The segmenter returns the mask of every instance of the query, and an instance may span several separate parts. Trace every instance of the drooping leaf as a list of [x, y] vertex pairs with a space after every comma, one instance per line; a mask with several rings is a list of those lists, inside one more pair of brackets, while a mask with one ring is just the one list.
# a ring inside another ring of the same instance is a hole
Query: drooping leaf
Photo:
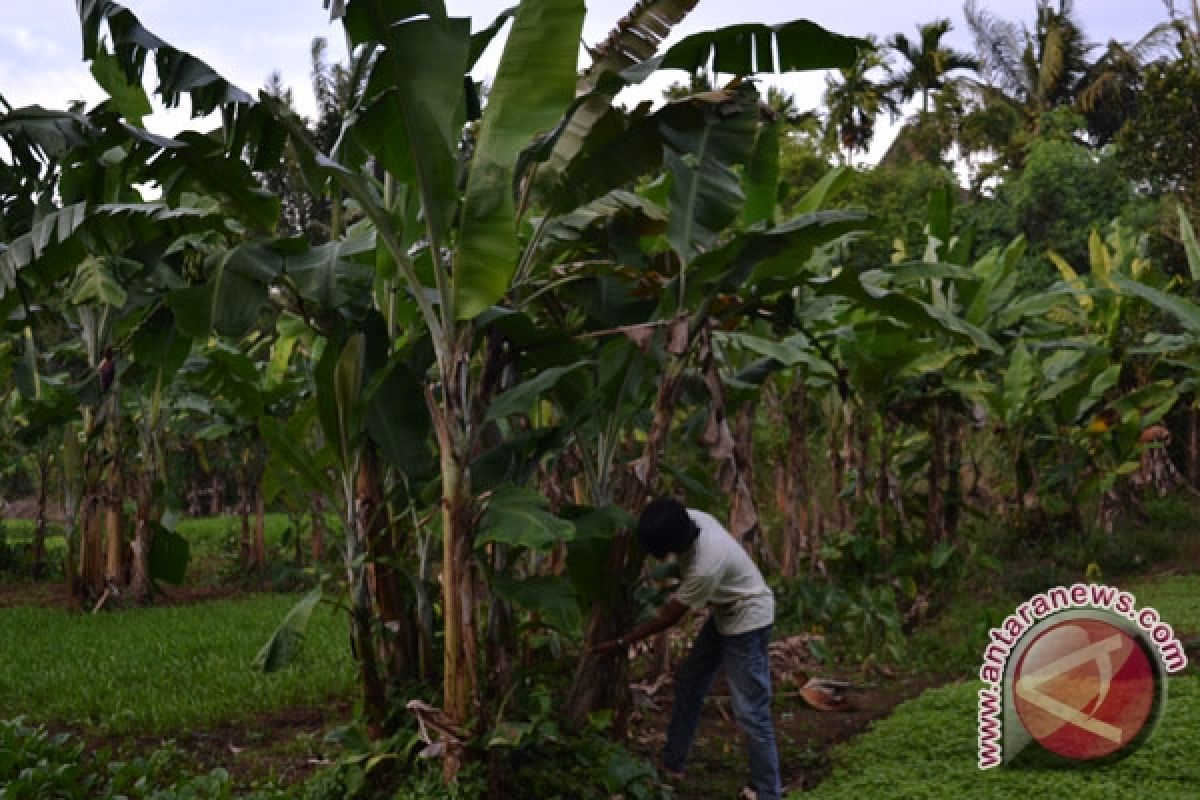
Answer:
[[117, 277], [110, 268], [106, 260], [90, 256], [78, 267], [71, 289], [71, 302], [75, 304], [98, 303], [121, 309], [125, 305], [127, 294]]
[[520, 383], [499, 395], [488, 409], [487, 419], [492, 420], [501, 419], [511, 414], [523, 413], [529, 410], [531, 404], [545, 392], [552, 387], [565, 375], [591, 363], [584, 361], [566, 366], [546, 369], [531, 379]]
[[285, 270], [303, 299], [325, 310], [340, 311], [350, 308], [365, 312], [373, 279], [372, 263], [375, 247], [375, 236], [368, 231], [345, 237], [288, 257]]
[[142, 85], [128, 80], [118, 61], [105, 47], [101, 46], [97, 51], [91, 67], [92, 75], [109, 96], [113, 105], [125, 120], [141, 128], [143, 118], [152, 113], [152, 108]]
[[252, 667], [270, 675], [290, 665], [300, 653], [305, 638], [307, 626], [313, 611], [322, 598], [322, 589], [318, 587], [307, 594], [290, 610], [253, 660]]
[[535, 613], [543, 624], [568, 636], [578, 636], [581, 632], [583, 618], [573, 585], [560, 576], [537, 576], [519, 579], [503, 574], [494, 576], [492, 585], [497, 594], [520, 608]]
[[471, 35], [470, 46], [467, 67], [468, 71], [473, 70], [483, 53], [506, 23], [515, 16], [517, 7], [513, 6], [500, 12], [489, 26]]
[[1120, 291], [1143, 299], [1175, 318], [1184, 328], [1194, 335], [1200, 334], [1200, 307], [1183, 297], [1171, 294], [1119, 275], [1114, 275], [1113, 279], [1114, 283]]
[[423, 385], [416, 373], [403, 361], [396, 357], [376, 375], [372, 376], [367, 388], [366, 430], [390, 464], [399, 469], [412, 481], [432, 475], [436, 468], [436, 459], [430, 444], [431, 423]]
[[461, 229], [453, 279], [455, 317], [469, 319], [485, 311], [506, 292], [517, 265], [519, 247], [513, 190], [514, 168], [520, 152], [537, 134], [552, 129], [574, 95], [578, 45], [585, 10], [581, 0], [525, 0], [518, 8], [482, 120], [463, 205]]
[[494, 492], [482, 517], [476, 540], [477, 544], [497, 542], [539, 551], [546, 551], [560, 543], [572, 539], [574, 534], [574, 525], [569, 521], [556, 516], [548, 510], [548, 501], [536, 492], [511, 486], [502, 486]]
[[130, 82], [141, 80], [148, 55], [153, 52], [159, 84], [156, 90], [167, 107], [177, 107], [185, 93], [191, 101], [193, 116], [205, 116], [227, 105], [252, 103], [251, 96], [224, 79], [202, 61], [169, 45], [143, 26], [136, 16], [125, 7], [111, 0], [78, 0], [77, 4], [83, 36], [83, 56], [86, 61], [95, 59], [100, 49], [102, 22], [106, 22], [112, 36], [116, 57]]

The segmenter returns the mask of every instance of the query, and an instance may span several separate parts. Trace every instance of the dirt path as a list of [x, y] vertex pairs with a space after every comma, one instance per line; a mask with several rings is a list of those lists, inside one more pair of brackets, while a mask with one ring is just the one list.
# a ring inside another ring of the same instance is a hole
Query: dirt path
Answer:
[[309, 778], [315, 771], [330, 764], [338, 748], [325, 742], [325, 734], [335, 726], [348, 723], [352, 716], [352, 705], [346, 701], [335, 701], [319, 708], [292, 708], [258, 714], [244, 722], [199, 730], [184, 730], [172, 735], [151, 736], [134, 734], [107, 737], [77, 727], [54, 724], [46, 726], [55, 732], [66, 732], [82, 739], [93, 750], [107, 749], [118, 758], [144, 756], [170, 742], [189, 760], [187, 770], [200, 775], [219, 766], [229, 772], [240, 791], [268, 781], [278, 785], [296, 785]]

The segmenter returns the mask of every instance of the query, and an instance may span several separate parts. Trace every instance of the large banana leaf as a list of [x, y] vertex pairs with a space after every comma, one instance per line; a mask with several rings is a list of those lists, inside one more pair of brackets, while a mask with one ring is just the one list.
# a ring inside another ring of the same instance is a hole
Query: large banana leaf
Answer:
[[853, 65], [861, 48], [867, 46], [864, 40], [835, 34], [810, 21], [798, 20], [777, 25], [753, 24], [732, 25], [718, 30], [690, 35], [659, 56], [647, 60], [622, 72], [622, 77], [631, 82], [640, 82], [658, 69], [682, 69], [693, 73], [711, 64], [713, 72], [741, 76], [771, 72], [775, 73], [847, 67]]
[[806, 213], [768, 230], [753, 230], [737, 235], [727, 243], [698, 257], [693, 264], [693, 285], [734, 289], [748, 283], [754, 286], [760, 294], [768, 294], [792, 288], [806, 277], [805, 266], [815, 249], [833, 242], [843, 236], [865, 229], [868, 225], [866, 214], [858, 211], [835, 210]]
[[107, 23], [120, 64], [130, 83], [140, 83], [148, 54], [154, 52], [159, 84], [156, 90], [167, 107], [178, 107], [183, 95], [189, 95], [193, 116], [205, 116], [225, 106], [252, 103], [252, 96], [228, 82], [202, 61], [169, 45], [143, 26], [137, 17], [125, 7], [111, 0], [76, 0], [81, 24], [84, 60], [95, 60], [102, 42], [101, 23]]
[[496, 542], [538, 551], [548, 551], [561, 542], [570, 541], [574, 536], [574, 526], [572, 522], [556, 516], [549, 511], [548, 501], [536, 492], [511, 486], [501, 486], [494, 492], [481, 519], [476, 541], [477, 545]]
[[471, 40], [469, 19], [445, 17], [444, 10], [422, 3], [390, 3], [383, 0], [360, 0], [350, 5], [345, 20], [346, 30], [354, 44], [378, 43], [384, 45], [373, 68], [367, 91], [369, 105], [354, 124], [353, 132], [400, 182], [412, 183], [420, 193], [429, 233], [436, 243], [441, 243], [454, 213], [457, 199], [457, 150], [463, 116], [463, 76], [467, 69]]
[[749, 84], [727, 93], [719, 93], [715, 98], [694, 98], [667, 107], [671, 113], [659, 116], [662, 137], [668, 146], [664, 154], [665, 165], [671, 177], [667, 238], [684, 265], [689, 264], [697, 254], [710, 248], [724, 229], [735, 220], [744, 202], [741, 180], [732, 166], [745, 163], [751, 155], [758, 130], [757, 94]]
[[1157, 289], [1119, 275], [1113, 275], [1113, 282], [1121, 292], [1141, 298], [1175, 318], [1191, 335], [1200, 335], [1200, 307], [1186, 298]]
[[284, 271], [292, 280], [301, 297], [322, 309], [336, 311], [349, 309], [366, 310], [373, 281], [372, 263], [375, 251], [375, 235], [368, 230], [315, 247], [287, 258]]
[[262, 647], [252, 663], [253, 667], [269, 674], [281, 670], [290, 664], [300, 652], [311, 615], [322, 598], [322, 589], [318, 587], [304, 596], [287, 614], [266, 644]]
[[466, 319], [479, 315], [505, 294], [517, 266], [519, 247], [513, 187], [514, 169], [520, 152], [539, 133], [553, 129], [574, 95], [579, 40], [585, 10], [581, 0], [525, 0], [518, 8], [482, 120], [462, 210], [462, 224], [453, 279], [455, 317]]
[[587, 146], [585, 142], [599, 123], [613, 112], [611, 104], [612, 98], [625, 82], [616, 77], [625, 70], [653, 56], [661, 43], [678, 23], [695, 7], [697, 0], [639, 0], [626, 16], [622, 18], [602, 43], [592, 50], [593, 61], [580, 77], [577, 88], [580, 99], [563, 121], [560, 130], [554, 139], [546, 170], [552, 176], [561, 176], [570, 164]]

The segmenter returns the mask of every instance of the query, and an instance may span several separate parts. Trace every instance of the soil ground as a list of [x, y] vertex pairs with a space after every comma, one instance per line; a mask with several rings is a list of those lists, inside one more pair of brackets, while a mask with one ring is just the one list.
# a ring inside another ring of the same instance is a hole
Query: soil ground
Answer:
[[[900, 703], [945, 680], [927, 676], [878, 676], [866, 682], [858, 675], [839, 675], [814, 667], [809, 675], [850, 681], [859, 687], [851, 692], [849, 708], [838, 711], [820, 711], [809, 706], [800, 696], [793, 672], [773, 657], [774, 718], [783, 784], [785, 791], [811, 789], [827, 775], [832, 767], [830, 756], [833, 747], [866, 731], [873, 721], [887, 716]], [[741, 789], [749, 784], [748, 765], [745, 742], [734, 720], [728, 690], [720, 676], [706, 701], [702, 719], [683, 780], [675, 782], [673, 796], [676, 800], [711, 800], [738, 797]], [[657, 689], [652, 693], [634, 690], [639, 708], [630, 720], [631, 749], [657, 764], [664, 741], [675, 690], [669, 678], [642, 685]]]

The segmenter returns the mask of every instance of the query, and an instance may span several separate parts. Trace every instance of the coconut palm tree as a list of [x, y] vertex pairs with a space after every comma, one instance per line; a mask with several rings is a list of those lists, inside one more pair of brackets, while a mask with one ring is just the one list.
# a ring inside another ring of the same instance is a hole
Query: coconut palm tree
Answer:
[[[980, 8], [975, 0], [967, 0], [963, 11], [974, 38], [979, 58], [980, 81], [975, 86], [985, 108], [1003, 108], [1010, 119], [1020, 127], [1007, 133], [1011, 140], [1021, 129], [1034, 134], [1039, 129], [1042, 115], [1056, 107], [1073, 104], [1085, 85], [1090, 65], [1087, 56], [1092, 46], [1086, 42], [1083, 30], [1075, 18], [1072, 0], [1058, 0], [1057, 7], [1048, 0], [1038, 0], [1036, 23], [1032, 31], [1023, 24], [999, 18], [990, 11]], [[994, 142], [1002, 151], [1011, 142]]]

